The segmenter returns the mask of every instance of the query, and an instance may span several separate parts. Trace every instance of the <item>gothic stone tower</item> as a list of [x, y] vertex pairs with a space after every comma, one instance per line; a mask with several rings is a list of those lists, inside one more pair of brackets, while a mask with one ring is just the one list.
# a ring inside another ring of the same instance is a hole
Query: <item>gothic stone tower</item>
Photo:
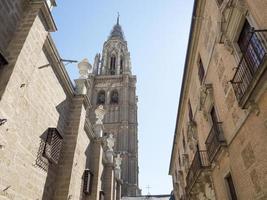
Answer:
[[[102, 55], [98, 54], [96, 55], [93, 69], [93, 74], [88, 78], [93, 86], [92, 93], [92, 111], [99, 105], [102, 104], [106, 110], [106, 114], [104, 120], [104, 134], [113, 134], [116, 140], [115, 143], [115, 153], [121, 153], [122, 161], [122, 171], [121, 178], [123, 182], [122, 185], [122, 196], [133, 196], [141, 194], [138, 184], [138, 150], [137, 127], [137, 108], [136, 85], [136, 76], [132, 75], [131, 70], [130, 53], [129, 53], [122, 29], [119, 23], [119, 17], [117, 23], [113, 28], [108, 39], [104, 44], [103, 48]], [[94, 121], [94, 114], [90, 114], [90, 118]]]

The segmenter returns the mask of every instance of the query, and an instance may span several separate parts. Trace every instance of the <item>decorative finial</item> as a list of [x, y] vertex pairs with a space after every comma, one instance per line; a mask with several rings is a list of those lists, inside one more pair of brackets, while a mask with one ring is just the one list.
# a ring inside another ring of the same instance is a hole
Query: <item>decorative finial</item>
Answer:
[[118, 13], [117, 20], [117, 25], [119, 25], [120, 15], [118, 11], [117, 15]]

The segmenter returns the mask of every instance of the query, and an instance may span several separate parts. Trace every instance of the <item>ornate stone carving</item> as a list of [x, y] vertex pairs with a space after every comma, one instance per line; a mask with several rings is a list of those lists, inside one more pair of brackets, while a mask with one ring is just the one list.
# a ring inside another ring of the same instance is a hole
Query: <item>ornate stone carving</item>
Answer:
[[88, 59], [83, 59], [78, 65], [80, 75], [80, 79], [87, 79], [88, 77], [89, 72], [91, 72], [92, 68], [91, 64], [89, 63]]
[[251, 145], [251, 143], [248, 143], [241, 153], [241, 156], [243, 160], [244, 165], [246, 168], [247, 170], [256, 160], [253, 149]]
[[115, 178], [119, 180], [120, 178], [121, 180], [121, 169], [122, 159], [120, 155], [121, 154], [117, 154], [117, 155], [114, 160], [116, 161], [114, 162], [115, 168]]
[[113, 148], [115, 143], [115, 139], [114, 139], [112, 134], [109, 134], [109, 135], [106, 140], [106, 146], [108, 151], [113, 151]]
[[114, 155], [113, 148], [115, 143], [115, 139], [114, 139], [112, 134], [109, 134], [108, 137], [105, 137], [104, 142], [105, 155], [106, 161], [109, 164], [113, 164], [113, 153]]
[[100, 105], [100, 107], [99, 105], [95, 111], [95, 114], [97, 119], [96, 124], [103, 124], [103, 121], [105, 113], [106, 113], [103, 107], [103, 105]]
[[197, 143], [197, 130], [196, 123], [194, 121], [190, 121], [189, 123], [188, 121], [187, 136], [187, 141], [189, 145], [189, 149], [194, 152], [195, 152]]
[[252, 112], [257, 116], [259, 116], [260, 112], [260, 109], [257, 103], [253, 100], [252, 99], [249, 103], [249, 108], [250, 112]]
[[199, 100], [199, 110], [201, 110], [205, 109], [207, 103], [208, 104], [213, 102], [213, 89], [212, 84], [203, 84], [200, 89]]
[[182, 157], [183, 165], [184, 163], [185, 172], [188, 173], [189, 169], [189, 158], [188, 154], [183, 154]]

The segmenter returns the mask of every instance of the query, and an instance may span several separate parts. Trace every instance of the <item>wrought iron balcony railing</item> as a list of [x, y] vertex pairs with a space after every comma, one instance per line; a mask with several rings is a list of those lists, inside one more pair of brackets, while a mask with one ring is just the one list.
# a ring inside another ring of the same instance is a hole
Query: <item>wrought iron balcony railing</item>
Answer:
[[245, 46], [244, 50], [242, 52], [242, 56], [236, 71], [232, 80], [231, 81], [234, 90], [238, 101], [239, 103], [240, 104], [249, 87], [255, 78], [262, 67], [264, 67], [264, 64], [263, 64], [267, 57], [267, 53], [266, 42], [264, 35], [265, 34], [267, 33], [267, 29], [263, 30], [253, 30], [249, 32], [249, 38], [246, 44], [244, 44]]
[[226, 145], [226, 141], [224, 137], [222, 126], [222, 122], [218, 122], [213, 125], [207, 138], [205, 143], [206, 145], [208, 157], [210, 162], [212, 162], [215, 157], [217, 153], [220, 149], [221, 147]]
[[199, 150], [197, 146], [197, 150], [192, 161], [189, 171], [186, 178], [186, 193], [189, 194], [200, 173], [202, 169], [208, 168], [210, 167], [210, 163], [208, 158], [207, 151], [203, 150]]

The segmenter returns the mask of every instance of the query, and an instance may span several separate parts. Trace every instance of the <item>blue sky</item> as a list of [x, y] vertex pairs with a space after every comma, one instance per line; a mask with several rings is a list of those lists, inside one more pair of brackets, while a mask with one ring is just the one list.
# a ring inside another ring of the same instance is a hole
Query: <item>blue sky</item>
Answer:
[[[131, 57], [133, 74], [137, 74], [137, 94], [139, 98], [138, 108], [139, 136], [139, 166], [140, 170], [139, 179], [140, 188], [143, 189], [143, 194], [147, 193], [146, 185], [151, 185], [150, 194], [167, 194], [171, 192], [172, 186], [171, 178], [168, 173], [172, 144], [178, 104], [180, 88], [187, 45], [193, 4], [193, 0], [82, 0], [76, 1], [67, 0], [65, 1], [58, 1], [58, 6], [52, 11], [57, 25], [58, 31], [52, 35], [62, 58], [67, 59], [81, 60], [87, 57], [92, 64], [95, 54], [102, 51], [103, 43], [107, 38], [113, 26], [116, 22], [117, 12], [120, 12], [121, 18], [120, 23], [124, 31]], [[66, 66], [72, 80], [78, 77], [78, 71], [76, 65], [71, 64]]]

